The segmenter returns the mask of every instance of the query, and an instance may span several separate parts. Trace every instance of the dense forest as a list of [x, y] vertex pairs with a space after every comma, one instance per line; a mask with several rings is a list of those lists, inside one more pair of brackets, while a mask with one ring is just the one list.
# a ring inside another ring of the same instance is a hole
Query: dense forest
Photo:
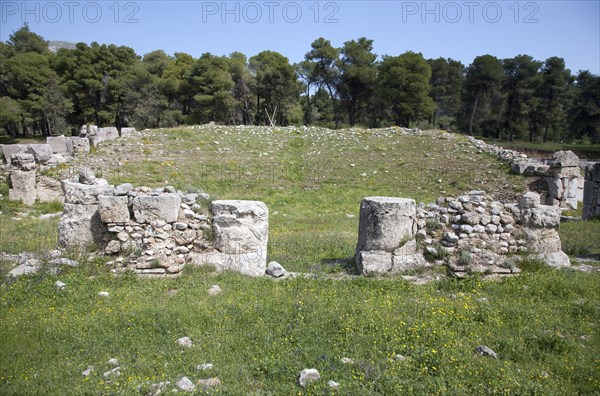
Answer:
[[428, 125], [473, 134], [507, 139], [580, 141], [600, 143], [600, 77], [584, 70], [573, 75], [559, 56], [539, 61], [526, 54], [500, 60], [492, 55], [477, 56], [468, 67], [453, 59], [425, 59], [421, 54], [410, 51], [397, 56], [379, 56], [373, 52], [373, 41], [363, 37], [345, 42], [341, 48], [334, 47], [328, 39], [317, 38], [300, 63], [292, 64], [281, 53], [266, 50], [249, 58], [237, 51], [226, 57], [205, 53], [198, 58], [179, 52], [171, 56], [159, 49], [139, 57], [132, 48], [122, 46], [78, 43], [75, 48], [49, 51], [47, 42], [25, 25], [0, 44], [0, 132], [16, 136], [67, 134], [78, 130], [78, 126], [88, 123], [104, 126], [151, 128], [206, 123], [268, 125], [315, 125], [336, 128], [355, 125], [367, 127]]

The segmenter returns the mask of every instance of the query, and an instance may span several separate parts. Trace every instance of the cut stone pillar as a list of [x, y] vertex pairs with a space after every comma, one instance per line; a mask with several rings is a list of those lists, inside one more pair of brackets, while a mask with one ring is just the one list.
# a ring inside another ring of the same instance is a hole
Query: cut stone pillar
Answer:
[[421, 253], [417, 251], [414, 239], [416, 228], [416, 204], [414, 200], [410, 199], [386, 197], [367, 197], [361, 202], [359, 225], [359, 234], [355, 257], [358, 273], [367, 274], [371, 273], [382, 274], [390, 272], [399, 272], [426, 265], [425, 261]]
[[263, 202], [255, 201], [231, 200], [221, 200], [212, 202], [214, 241], [214, 247], [218, 250], [213, 252], [195, 254], [191, 260], [196, 264], [210, 264], [215, 266], [218, 271], [229, 270], [236, 271], [246, 275], [255, 276], [261, 276], [265, 274], [266, 268], [268, 233], [268, 208]]

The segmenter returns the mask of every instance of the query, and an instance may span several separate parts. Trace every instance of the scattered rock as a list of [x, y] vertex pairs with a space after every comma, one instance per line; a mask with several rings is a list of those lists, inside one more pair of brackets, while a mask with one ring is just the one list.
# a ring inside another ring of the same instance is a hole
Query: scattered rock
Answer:
[[102, 292], [98, 292], [98, 296], [103, 297], [109, 297], [110, 294], [109, 293], [105, 291], [100, 291]]
[[299, 385], [304, 388], [309, 384], [317, 381], [320, 379], [320, 375], [317, 369], [305, 369], [301, 371], [301, 372], [298, 379]]
[[331, 380], [327, 382], [328, 387], [331, 389], [337, 390], [339, 388], [340, 384], [332, 380]]
[[60, 281], [56, 281], [54, 284], [54, 287], [60, 290], [64, 289], [66, 286], [66, 284]]
[[112, 358], [107, 361], [107, 364], [114, 367], [119, 365], [118, 360], [116, 358]]
[[281, 277], [285, 275], [286, 271], [278, 262], [274, 261], [273, 261], [268, 264], [268, 266], [266, 272], [269, 275], [275, 278], [277, 278]]
[[220, 386], [221, 382], [219, 378], [213, 377], [215, 378], [202, 379], [198, 380], [197, 384], [201, 387], [202, 387], [204, 391], [206, 391], [210, 388], [214, 388]]
[[341, 363], [346, 364], [354, 364], [354, 360], [350, 358], [346, 357], [343, 357], [339, 360], [341, 360]]
[[209, 370], [214, 368], [212, 367], [214, 367], [212, 363], [205, 363], [197, 366], [197, 370]]
[[117, 366], [112, 369], [107, 371], [103, 373], [104, 378], [119, 377], [121, 374], [120, 369], [121, 368]]
[[475, 352], [483, 356], [491, 357], [495, 359], [497, 359], [498, 358], [496, 352], [495, 352], [491, 349], [489, 347], [482, 345], [480, 345], [475, 348]]
[[192, 392], [195, 390], [195, 386], [190, 379], [184, 376], [179, 379], [176, 383], [177, 387], [181, 390], [185, 392]]
[[221, 293], [222, 291], [222, 289], [217, 285], [212, 285], [212, 287], [208, 290], [208, 294], [211, 296], [215, 296]]
[[186, 347], [190, 348], [189, 347], [193, 346], [193, 342], [190, 338], [186, 336], [178, 339], [177, 342], [180, 346]]
[[89, 367], [80, 374], [85, 377], [89, 377], [92, 372], [94, 369], [94, 367], [92, 366], [87, 366]]

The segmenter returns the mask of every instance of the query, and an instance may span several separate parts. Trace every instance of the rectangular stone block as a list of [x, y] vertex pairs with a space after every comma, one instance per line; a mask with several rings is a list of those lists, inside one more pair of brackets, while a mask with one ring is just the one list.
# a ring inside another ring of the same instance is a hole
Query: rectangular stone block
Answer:
[[133, 199], [133, 211], [135, 220], [140, 223], [149, 223], [155, 220], [163, 220], [168, 223], [173, 223], [177, 221], [179, 213], [179, 209], [181, 204], [181, 199], [179, 195], [171, 193], [167, 193], [155, 196], [138, 196]]
[[216, 251], [206, 253], [190, 252], [189, 257], [192, 264], [202, 266], [209, 265], [214, 266], [216, 270], [220, 272], [225, 271], [234, 271], [245, 275], [257, 277], [264, 275], [266, 270], [266, 250], [241, 254], [229, 254]]
[[98, 197], [100, 218], [105, 223], [128, 223], [130, 219], [130, 216], [128, 204], [128, 196], [102, 196], [102, 195]]
[[215, 247], [222, 252], [232, 254], [238, 254], [266, 250], [268, 235], [268, 209], [263, 202], [255, 201], [231, 200], [213, 201], [211, 209], [214, 216], [213, 221], [213, 225], [215, 233]]
[[15, 169], [11, 173], [10, 178], [12, 187], [9, 191], [9, 199], [17, 201], [20, 200], [26, 205], [31, 205], [35, 203], [37, 197], [36, 184], [36, 171], [24, 171]]
[[45, 139], [47, 143], [52, 149], [55, 154], [60, 154], [66, 156], [70, 156], [72, 152], [73, 148], [70, 139], [68, 139], [63, 135], [59, 136], [50, 136]]
[[72, 146], [72, 154], [75, 155], [82, 155], [86, 154], [90, 152], [90, 143], [88, 138], [86, 137], [70, 137], [69, 140]]
[[27, 151], [26, 150], [28, 145], [24, 144], [4, 144], [0, 146], [2, 147], [2, 152], [5, 162], [9, 165], [11, 165], [11, 155], [23, 152]]
[[98, 196], [101, 195], [109, 196], [114, 194], [114, 187], [107, 185], [90, 185], [73, 182], [66, 180], [61, 182], [65, 197], [65, 203], [82, 204], [87, 205], [94, 204], [98, 204]]
[[381, 251], [361, 251], [357, 252], [356, 263], [358, 271], [361, 275], [373, 274], [377, 274], [379, 275], [387, 273], [391, 271], [393, 266], [393, 262], [392, 253]]
[[132, 127], [124, 127], [122, 128], [121, 129], [121, 137], [125, 137], [129, 136], [133, 133], [135, 133], [136, 129]]

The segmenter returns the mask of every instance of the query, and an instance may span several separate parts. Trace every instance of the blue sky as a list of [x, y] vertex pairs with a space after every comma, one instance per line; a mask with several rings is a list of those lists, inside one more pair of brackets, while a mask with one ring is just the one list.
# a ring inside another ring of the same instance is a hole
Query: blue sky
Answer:
[[155, 49], [164, 49], [167, 53], [186, 52], [196, 57], [205, 52], [223, 56], [239, 50], [250, 57], [266, 49], [278, 51], [294, 62], [300, 61], [309, 49], [312, 41], [321, 36], [332, 41], [335, 46], [341, 46], [343, 42], [363, 36], [374, 40], [374, 51], [379, 55], [397, 55], [409, 50], [420, 52], [427, 58], [450, 57], [468, 64], [478, 55], [491, 54], [503, 59], [525, 53], [541, 61], [553, 56], [562, 56], [573, 73], [585, 69], [600, 75], [600, 0], [576, 1], [361, 1], [280, 1], [276, 0], [254, 1], [168, 1], [162, 0], [140, 1], [82, 1], [68, 0], [46, 1], [14, 1], [0, 0], [0, 40], [4, 41], [26, 21], [32, 30], [47, 39], [89, 43], [94, 42], [131, 46], [140, 56]]

